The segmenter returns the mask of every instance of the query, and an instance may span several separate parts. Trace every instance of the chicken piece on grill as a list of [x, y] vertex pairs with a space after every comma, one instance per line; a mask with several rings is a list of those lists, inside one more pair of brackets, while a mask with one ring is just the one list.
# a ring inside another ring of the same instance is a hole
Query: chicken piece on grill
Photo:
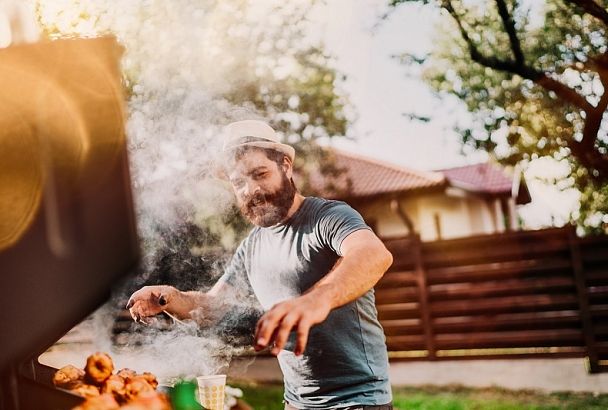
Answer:
[[112, 375], [107, 379], [106, 379], [101, 387], [101, 393], [112, 394], [118, 402], [122, 402], [126, 401], [125, 383], [124, 379], [117, 375]]
[[68, 365], [63, 367], [56, 372], [53, 377], [53, 384], [57, 387], [66, 389], [70, 389], [74, 388], [83, 383], [85, 373], [83, 370], [71, 365]]
[[136, 376], [128, 381], [125, 385], [126, 400], [131, 401], [139, 396], [143, 393], [150, 392], [155, 392], [154, 388], [141, 376]]
[[114, 367], [112, 360], [108, 354], [97, 352], [87, 358], [87, 362], [85, 368], [86, 379], [96, 385], [100, 385], [112, 374]]
[[120, 408], [119, 405], [111, 394], [103, 394], [96, 397], [92, 397], [87, 399], [82, 403], [78, 406], [73, 408], [72, 410], [115, 410]]
[[158, 383], [157, 379], [155, 375], [149, 372], [145, 372], [142, 374], [137, 376], [141, 376], [144, 379], [155, 389], [157, 388], [158, 384]]
[[171, 410], [172, 408], [169, 400], [167, 396], [161, 393], [154, 391], [149, 391], [140, 394], [139, 396], [125, 405], [120, 408], [123, 410]]
[[98, 387], [92, 385], [86, 384], [81, 384], [79, 385], [74, 387], [69, 390], [74, 393], [87, 398], [92, 397], [100, 396], [100, 392]]
[[133, 378], [137, 375], [135, 371], [127, 368], [123, 368], [116, 373], [116, 375], [122, 378], [125, 382]]

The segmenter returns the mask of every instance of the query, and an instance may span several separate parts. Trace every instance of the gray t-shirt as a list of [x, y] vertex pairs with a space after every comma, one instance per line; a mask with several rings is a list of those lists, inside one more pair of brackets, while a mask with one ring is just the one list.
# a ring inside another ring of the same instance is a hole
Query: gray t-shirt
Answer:
[[[303, 355], [298, 357], [293, 354], [296, 332], [292, 332], [286, 347], [278, 355], [279, 363], [284, 375], [285, 389], [285, 400], [291, 405], [298, 408], [337, 408], [355, 405], [379, 405], [388, 403], [392, 400], [388, 374], [388, 362], [384, 333], [378, 320], [373, 289], [356, 300], [332, 311], [324, 322], [311, 328], [307, 346]], [[356, 211], [343, 202], [307, 197], [294, 215], [285, 223], [266, 228], [255, 227], [240, 245], [221, 280], [235, 285], [245, 275], [255, 295], [265, 310], [282, 301], [299, 296], [328, 273], [341, 255], [341, 242], [351, 233], [361, 229], [370, 229]]]

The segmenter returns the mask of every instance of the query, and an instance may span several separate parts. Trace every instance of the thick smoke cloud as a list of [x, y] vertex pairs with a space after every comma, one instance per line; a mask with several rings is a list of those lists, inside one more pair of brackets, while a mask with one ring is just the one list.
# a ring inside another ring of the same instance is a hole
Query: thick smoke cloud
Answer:
[[168, 324], [143, 328], [138, 324], [130, 324], [128, 330], [137, 334], [135, 338], [126, 337], [116, 348], [116, 304], [125, 302], [125, 295], [144, 283], [168, 281], [183, 289], [205, 289], [220, 276], [227, 255], [205, 253], [209, 240], [213, 239], [225, 248], [235, 246], [235, 238], [221, 223], [222, 214], [231, 208], [233, 197], [226, 183], [214, 178], [223, 125], [235, 120], [258, 117], [253, 106], [234, 106], [221, 96], [237, 92], [241, 85], [250, 82], [252, 75], [240, 64], [252, 50], [246, 47], [246, 40], [258, 26], [256, 13], [248, 13], [246, 1], [223, 1], [149, 0], [116, 2], [99, 0], [81, 1], [42, 0], [37, 3], [37, 19], [51, 37], [115, 35], [125, 47], [122, 66], [127, 94], [127, 134], [138, 226], [144, 258], [142, 269], [137, 279], [130, 281], [116, 291], [116, 298], [92, 317], [96, 349], [110, 351], [120, 366], [153, 371], [163, 378], [216, 373], [227, 364], [232, 355], [240, 353], [247, 344], [247, 330], [259, 313], [255, 298], [237, 300], [231, 313], [212, 329], [199, 329], [196, 325]]

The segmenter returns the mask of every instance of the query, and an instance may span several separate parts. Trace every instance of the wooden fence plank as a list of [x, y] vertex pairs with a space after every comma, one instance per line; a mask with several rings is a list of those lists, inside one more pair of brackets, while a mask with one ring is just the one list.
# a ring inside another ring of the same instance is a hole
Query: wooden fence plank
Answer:
[[[387, 336], [386, 340], [388, 349], [393, 351], [424, 350], [426, 349], [425, 339], [424, 335], [417, 336]], [[427, 359], [434, 359], [428, 353], [427, 354]]]
[[385, 273], [383, 277], [380, 282], [376, 285], [376, 289], [388, 288], [398, 286], [416, 286], [416, 274], [412, 271], [398, 271], [394, 272], [390, 271]]
[[381, 321], [385, 320], [398, 319], [419, 319], [421, 316], [421, 314], [418, 303], [396, 303], [398, 304], [382, 305], [378, 305], [377, 308], [378, 312], [378, 316]]
[[437, 349], [458, 349], [491, 348], [539, 347], [548, 347], [579, 346], [583, 341], [583, 337], [582, 332], [575, 330], [564, 329], [562, 330], [539, 330], [535, 331], [497, 332], [469, 334], [451, 334], [437, 335], [436, 342]]
[[415, 270], [418, 288], [418, 296], [421, 313], [421, 322], [423, 327], [425, 342], [425, 346], [430, 359], [434, 359], [436, 355], [435, 340], [431, 323], [431, 311], [429, 299], [429, 288], [427, 282], [427, 274], [425, 270], [425, 263], [422, 258], [422, 243], [419, 236], [413, 235], [413, 241], [412, 254], [415, 264]]
[[425, 265], [429, 268], [457, 265], [470, 265], [494, 262], [531, 259], [544, 259], [549, 260], [558, 257], [566, 255], [568, 251], [568, 248], [560, 244], [553, 249], [544, 248], [544, 252], [540, 252], [541, 246], [537, 245], [528, 247], [511, 247], [513, 248], [502, 247], [495, 249], [481, 249], [477, 252], [466, 252], [462, 251], [458, 253], [437, 252], [431, 253], [426, 251], [424, 254]]
[[430, 296], [431, 300], [476, 299], [498, 296], [512, 296], [543, 293], [555, 293], [566, 292], [574, 290], [575, 284], [573, 279], [568, 277], [552, 277], [540, 279], [510, 279], [506, 280], [476, 283], [475, 285], [468, 283], [458, 283], [452, 284], [434, 285], [430, 287]]
[[376, 289], [375, 294], [376, 298], [376, 302], [378, 305], [382, 304], [386, 304], [404, 302], [419, 302], [419, 290], [415, 287], [394, 287], [386, 288]]
[[388, 327], [384, 326], [384, 333], [386, 337], [405, 336], [419, 336], [424, 339], [424, 330], [422, 326], [414, 326], [392, 327]]
[[574, 227], [569, 232], [569, 236], [574, 275], [576, 284], [576, 288], [579, 302], [582, 326], [584, 331], [584, 339], [588, 354], [589, 359], [590, 373], [598, 373], [599, 359], [596, 347], [596, 343], [593, 331], [593, 325], [584, 273], [583, 268], [583, 263], [579, 246]]
[[[454, 359], [472, 356], [469, 352], [496, 349], [524, 349], [523, 357], [531, 357], [536, 354], [551, 357], [580, 357], [587, 352], [594, 371], [608, 371], [608, 366], [597, 360], [608, 361], [608, 250], [608, 237], [576, 238], [573, 228], [557, 228], [545, 230], [489, 235], [421, 243], [414, 238], [396, 238], [386, 241], [396, 261], [376, 287], [377, 308], [387, 336], [389, 351], [415, 350], [417, 359]], [[509, 353], [490, 353], [490, 357], [515, 357]], [[477, 357], [489, 357], [485, 353]]]
[[577, 311], [573, 311], [567, 312], [562, 311], [558, 312], [529, 312], [516, 314], [504, 315], [463, 316], [436, 318], [433, 322], [433, 327], [436, 334], [445, 333], [461, 333], [487, 331], [497, 331], [547, 329], [558, 329], [562, 328], [579, 329], [581, 328], [579, 315]]
[[520, 278], [562, 275], [571, 277], [571, 266], [569, 258], [556, 258], [549, 261], [539, 261], [535, 260], [521, 261], [520, 260], [508, 262], [468, 266], [458, 266], [443, 268], [428, 269], [428, 282], [432, 285], [436, 284], [460, 282], [477, 282], [498, 279]]
[[586, 281], [588, 286], [601, 286], [608, 285], [608, 263], [599, 267], [593, 267], [585, 269], [585, 275]]
[[538, 311], [572, 310], [578, 308], [578, 300], [576, 295], [568, 294], [562, 295], [533, 295], [510, 297], [497, 297], [480, 300], [438, 301], [431, 306], [432, 315], [435, 317], [456, 316], [476, 314], [501, 313], [508, 313]]
[[536, 242], [540, 241], [544, 242], [559, 241], [563, 241], [564, 235], [564, 228], [551, 228], [541, 230], [527, 231], [507, 232], [499, 234], [489, 235], [480, 235], [461, 238], [427, 242], [425, 244], [428, 248], [443, 249], [457, 248], [476, 249], [480, 246], [488, 244], [488, 239], [501, 243], [506, 242], [532, 241]]

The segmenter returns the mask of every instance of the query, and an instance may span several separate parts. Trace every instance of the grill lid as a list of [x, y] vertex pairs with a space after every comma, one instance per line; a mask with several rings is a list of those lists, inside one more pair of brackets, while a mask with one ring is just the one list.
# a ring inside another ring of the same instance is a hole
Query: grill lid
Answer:
[[62, 40], [0, 49], [0, 213], [0, 370], [42, 352], [107, 299], [114, 283], [137, 264], [138, 251], [125, 143], [123, 97], [118, 64], [122, 49], [113, 38]]

